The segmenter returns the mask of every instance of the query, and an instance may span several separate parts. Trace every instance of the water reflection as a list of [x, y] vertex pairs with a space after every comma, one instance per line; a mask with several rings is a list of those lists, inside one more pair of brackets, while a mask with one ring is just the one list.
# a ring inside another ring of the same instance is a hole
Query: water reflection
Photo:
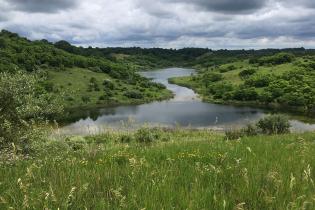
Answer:
[[[146, 123], [155, 126], [175, 126], [179, 125], [185, 127], [187, 126], [197, 128], [204, 127], [216, 129], [223, 129], [242, 126], [252, 122], [256, 121], [265, 115], [264, 111], [260, 109], [245, 107], [238, 107], [226, 105], [219, 105], [201, 102], [195, 93], [190, 89], [167, 83], [169, 78], [179, 76], [187, 76], [193, 74], [195, 70], [187, 69], [171, 68], [162, 70], [149, 72], [141, 72], [143, 76], [150, 78], [157, 82], [162, 83], [169, 89], [174, 92], [175, 97], [171, 100], [140, 105], [120, 106], [116, 107], [99, 109], [88, 113], [86, 116], [62, 128], [62, 132], [66, 134], [92, 134], [104, 131], [105, 128], [120, 128], [125, 126], [129, 128], [135, 128]], [[292, 124], [295, 131], [314, 130], [315, 124], [307, 124], [297, 120], [292, 120]]]

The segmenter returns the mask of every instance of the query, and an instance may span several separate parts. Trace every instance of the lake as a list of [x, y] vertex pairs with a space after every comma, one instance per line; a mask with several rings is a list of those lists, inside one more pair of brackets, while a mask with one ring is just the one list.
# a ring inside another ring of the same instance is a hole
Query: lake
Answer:
[[[82, 111], [82, 118], [63, 127], [58, 131], [63, 134], [83, 135], [100, 133], [110, 129], [122, 128], [131, 129], [137, 128], [144, 125], [151, 126], [160, 126], [171, 127], [178, 126], [192, 128], [207, 128], [217, 130], [222, 130], [239, 127], [256, 121], [265, 116], [269, 112], [261, 109], [246, 107], [241, 107], [229, 105], [221, 105], [202, 102], [194, 91], [190, 89], [176, 85], [168, 83], [168, 78], [182, 76], [188, 76], [195, 73], [194, 69], [173, 68], [163, 69], [163, 70], [144, 72], [139, 73], [148, 78], [152, 78], [156, 82], [163, 84], [174, 93], [174, 98], [170, 100], [139, 105], [133, 105], [102, 108], [92, 111]], [[315, 130], [315, 123], [307, 123], [300, 121], [301, 117], [289, 115], [293, 131], [300, 131]]]

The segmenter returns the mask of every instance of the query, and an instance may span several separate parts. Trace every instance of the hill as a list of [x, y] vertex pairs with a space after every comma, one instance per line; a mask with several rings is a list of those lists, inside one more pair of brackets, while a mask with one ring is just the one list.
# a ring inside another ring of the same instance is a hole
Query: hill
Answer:
[[57, 95], [64, 95], [64, 104], [68, 108], [88, 106], [140, 103], [169, 98], [173, 95], [162, 85], [153, 83], [149, 80], [138, 75], [135, 70], [130, 68], [126, 62], [120, 62], [111, 60], [104, 57], [80, 55], [65, 51], [57, 48], [54, 44], [47, 41], [48, 40], [31, 41], [16, 34], [8, 31], [2, 30], [0, 34], [0, 72], [5, 72], [14, 73], [18, 71], [23, 71], [33, 73], [39, 73], [48, 79], [42, 85], [46, 91], [55, 93]]
[[199, 64], [195, 66], [199, 69], [198, 74], [192, 77], [178, 78], [174, 78], [169, 81], [177, 84], [190, 87], [196, 90], [202, 96], [204, 100], [217, 103], [242, 104], [257, 106], [279, 108], [286, 108], [297, 111], [309, 113], [315, 111], [315, 57], [311, 51], [302, 50], [294, 53], [294, 51], [283, 50], [267, 55], [251, 55], [225, 62], [219, 65], [214, 65], [206, 67]]
[[172, 49], [162, 49], [158, 48], [144, 49], [136, 47], [130, 48], [86, 48], [74, 46], [64, 40], [52, 44], [46, 40], [34, 41], [28, 40], [8, 31], [3, 30], [0, 34], [0, 72], [15, 72], [19, 70], [30, 72], [41, 72], [48, 80], [41, 85], [48, 91], [64, 96], [65, 107], [84, 107], [140, 103], [171, 98], [172, 94], [162, 85], [156, 84], [138, 75], [136, 71], [178, 66], [198, 69], [198, 75], [190, 78], [179, 78], [170, 80], [178, 84], [194, 88], [207, 101], [218, 103], [249, 104], [254, 106], [273, 107], [284, 107], [306, 113], [314, 112], [315, 99], [314, 94], [315, 50], [301, 48], [281, 49], [245, 50], [216, 50], [196, 48]]

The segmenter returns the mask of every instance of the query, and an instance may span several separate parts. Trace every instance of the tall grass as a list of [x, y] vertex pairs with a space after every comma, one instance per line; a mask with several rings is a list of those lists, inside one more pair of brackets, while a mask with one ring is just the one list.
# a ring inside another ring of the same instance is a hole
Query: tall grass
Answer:
[[[140, 143], [135, 139], [139, 134], [107, 134], [102, 136], [86, 137], [82, 143], [83, 138], [70, 138], [64, 141], [53, 141], [41, 146], [42, 151], [35, 157], [7, 162], [2, 160], [0, 170], [0, 209], [142, 209], [315, 209], [315, 190], [314, 186], [315, 148], [314, 143], [315, 137], [313, 133], [272, 136], [266, 136], [244, 137], [237, 141], [225, 141], [223, 135], [212, 133], [208, 131], [160, 131], [160, 137], [167, 135], [169, 141], [155, 141], [151, 143]], [[132, 135], [133, 142], [128, 143], [120, 143], [121, 136]], [[74, 143], [81, 146], [73, 147]]]

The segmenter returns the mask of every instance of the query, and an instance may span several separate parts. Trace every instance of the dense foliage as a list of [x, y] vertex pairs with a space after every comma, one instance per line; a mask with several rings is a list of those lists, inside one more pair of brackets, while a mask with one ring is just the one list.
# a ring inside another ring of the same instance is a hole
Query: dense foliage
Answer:
[[[19, 71], [34, 72], [42, 69], [46, 75], [47, 80], [41, 84], [46, 91], [59, 95], [63, 91], [65, 94], [65, 107], [92, 106], [112, 104], [133, 103], [139, 103], [143, 102], [163, 99], [171, 97], [170, 92], [166, 88], [138, 75], [133, 68], [132, 69], [127, 61], [120, 62], [109, 58], [102, 54], [98, 56], [91, 53], [83, 53], [90, 51], [90, 48], [79, 48], [71, 45], [65, 41], [61, 41], [54, 44], [46, 40], [36, 41], [31, 41], [21, 37], [17, 34], [4, 30], [0, 31], [0, 72], [4, 72], [15, 73]], [[103, 85], [104, 80], [110, 81]], [[134, 93], [142, 92], [142, 94], [136, 94]], [[97, 52], [97, 49], [92, 50]]]
[[60, 69], [76, 67], [83, 68], [88, 68], [94, 71], [107, 73], [111, 76], [117, 78], [126, 79], [131, 77], [134, 75], [123, 65], [119, 65], [105, 58], [99, 58], [87, 57], [66, 52], [57, 48], [51, 43], [45, 40], [37, 41], [30, 41], [25, 38], [20, 38], [17, 34], [4, 30], [2, 30], [0, 34], [0, 39], [2, 44], [0, 50], [1, 59], [0, 62], [0, 67], [1, 71], [13, 72], [19, 69], [31, 72], [43, 68], [41, 69], [51, 68]]
[[254, 59], [245, 59], [230, 63], [230, 62], [221, 65], [217, 67], [207, 68], [201, 68], [198, 74], [189, 78], [174, 78], [172, 82], [194, 88], [198, 92], [207, 100], [223, 103], [248, 103], [263, 106], [292, 107], [298, 107], [298, 111], [309, 112], [313, 112], [315, 107], [315, 56], [310, 52], [305, 51], [305, 55], [282, 52], [272, 55], [257, 57]]
[[27, 147], [30, 141], [37, 139], [35, 127], [38, 127], [40, 122], [45, 122], [46, 117], [57, 113], [61, 113], [62, 109], [62, 105], [60, 105], [60, 101], [53, 95], [38, 87], [39, 77], [19, 72], [15, 74], [5, 73], [0, 73], [0, 150], [4, 147], [15, 145], [16, 146]]

